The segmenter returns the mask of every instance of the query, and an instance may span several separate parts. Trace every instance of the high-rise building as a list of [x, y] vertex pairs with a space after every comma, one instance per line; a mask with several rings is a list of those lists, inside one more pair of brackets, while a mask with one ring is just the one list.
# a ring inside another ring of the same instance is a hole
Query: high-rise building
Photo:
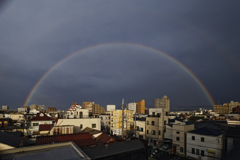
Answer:
[[128, 103], [128, 110], [132, 110], [133, 112], [133, 114], [135, 114], [137, 109], [137, 107], [136, 103], [131, 102], [133, 103]]
[[145, 101], [143, 98], [143, 100], [136, 103], [136, 113], [143, 114], [145, 114]]
[[133, 124], [133, 111], [128, 110], [124, 110], [124, 119], [122, 119], [122, 110], [116, 110], [114, 111], [110, 111], [110, 116], [111, 122], [110, 122], [111, 124], [110, 129], [112, 134], [121, 135], [122, 135], [122, 122], [124, 122], [124, 133], [125, 133], [131, 129], [131, 124]]
[[232, 109], [240, 105], [240, 103], [239, 102], [235, 102], [231, 101], [230, 103], [225, 103], [222, 105], [214, 105], [214, 112], [220, 114], [230, 114], [232, 111]]
[[98, 104], [93, 104], [92, 107], [92, 113], [95, 114], [100, 114], [105, 113], [105, 109], [101, 106]]
[[154, 103], [154, 107], [157, 108], [164, 108], [165, 112], [168, 112], [169, 114], [170, 110], [170, 100], [165, 94], [163, 98], [159, 98], [155, 99]]
[[93, 105], [96, 103], [92, 102], [88, 102], [90, 101], [86, 102], [82, 102], [84, 103], [82, 105], [83, 109], [88, 109], [90, 113], [91, 112], [92, 112]]

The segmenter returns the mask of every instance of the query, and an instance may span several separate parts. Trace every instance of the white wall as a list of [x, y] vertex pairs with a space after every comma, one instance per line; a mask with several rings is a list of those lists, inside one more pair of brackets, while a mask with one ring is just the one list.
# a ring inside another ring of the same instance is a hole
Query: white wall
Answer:
[[149, 115], [153, 115], [153, 111], [155, 114], [156, 116], [158, 112], [159, 113], [161, 114], [162, 112], [162, 108], [149, 108]]
[[[42, 124], [52, 124], [52, 121], [31, 121], [31, 125], [29, 129], [31, 130], [31, 132], [35, 131], [39, 131], [39, 125]], [[38, 126], [33, 126], [33, 123], [38, 123]]]
[[[101, 122], [100, 118], [82, 118], [78, 119], [58, 119], [58, 121], [56, 125], [61, 125], [59, 126], [66, 125], [74, 125], [74, 133], [79, 133], [79, 132], [87, 127], [92, 128], [92, 127], [92, 124], [96, 124], [96, 128], [93, 128], [94, 129], [101, 131], [101, 127], [100, 120]], [[80, 124], [82, 124], [82, 129], [80, 129]]]
[[134, 115], [136, 112], [136, 103], [131, 102], [133, 103], [128, 103], [128, 110], [132, 110]]
[[106, 107], [107, 111], [112, 111], [116, 110], [116, 105], [107, 105]]
[[[187, 132], [186, 147], [186, 155], [190, 157], [197, 158], [200, 156], [201, 156], [201, 150], [205, 151], [204, 152], [204, 157], [202, 157], [202, 160], [207, 160], [214, 159], [212, 160], [220, 159], [222, 155], [223, 140], [222, 135], [218, 136], [215, 136], [201, 135], [193, 133]], [[196, 155], [196, 149], [199, 149], [199, 151], [200, 155]], [[195, 150], [195, 154], [192, 154], [192, 148], [194, 148]], [[205, 138], [204, 139], [204, 142], [201, 142], [201, 137]], [[192, 140], [192, 136], [195, 136], [195, 140]], [[210, 153], [210, 151], [214, 151], [216, 153]], [[211, 158], [212, 157], [214, 158]]]

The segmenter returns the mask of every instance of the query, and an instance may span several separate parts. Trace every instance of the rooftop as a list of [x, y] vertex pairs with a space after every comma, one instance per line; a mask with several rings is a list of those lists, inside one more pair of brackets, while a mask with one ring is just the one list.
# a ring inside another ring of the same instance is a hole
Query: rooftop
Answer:
[[[49, 117], [42, 113], [40, 114], [36, 114], [38, 115], [30, 120], [32, 121], [52, 121], [53, 119]], [[43, 114], [43, 116], [40, 115]]]
[[18, 135], [11, 134], [11, 133], [9, 134], [8, 132], [4, 132], [0, 131], [0, 143], [6, 144], [10, 146], [17, 147], [18, 147], [18, 146], [22, 140], [22, 139], [18, 137]]
[[203, 135], [218, 136], [223, 134], [223, 133], [217, 130], [212, 129], [204, 127], [205, 128], [201, 128], [196, 130], [189, 131], [190, 133], [194, 133]]

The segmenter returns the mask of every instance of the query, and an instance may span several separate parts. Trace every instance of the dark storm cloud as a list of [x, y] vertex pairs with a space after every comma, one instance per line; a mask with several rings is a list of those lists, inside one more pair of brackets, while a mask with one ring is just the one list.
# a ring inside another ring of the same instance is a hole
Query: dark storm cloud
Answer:
[[[206, 86], [216, 100], [221, 99], [222, 103], [232, 100], [239, 101], [239, 87], [238, 82], [240, 78], [238, 70], [240, 57], [238, 53], [239, 49], [239, 2], [210, 2], [166, 1], [162, 2], [156, 1], [147, 2], [143, 1], [132, 1], [128, 2], [118, 1], [90, 1], [84, 2], [50, 1], [11, 1], [0, 14], [0, 55], [0, 88], [0, 102], [11, 106], [15, 108], [23, 103], [29, 92], [41, 77], [60, 60], [81, 49], [99, 44], [115, 42], [121, 42], [141, 44], [158, 49], [177, 59], [193, 71]], [[206, 106], [211, 105], [201, 89], [187, 73], [173, 62], [142, 48], [124, 46], [106, 47], [92, 49], [67, 60], [55, 69], [51, 73], [41, 84], [33, 96], [30, 103], [44, 104], [48, 106], [54, 105], [62, 109], [66, 109], [74, 101], [80, 102], [90, 100], [104, 106], [109, 103], [121, 103], [121, 98], [125, 97], [127, 102], [139, 101], [144, 98], [149, 106], [153, 105], [154, 98], [158, 98], [166, 94], [171, 100], [172, 106]]]

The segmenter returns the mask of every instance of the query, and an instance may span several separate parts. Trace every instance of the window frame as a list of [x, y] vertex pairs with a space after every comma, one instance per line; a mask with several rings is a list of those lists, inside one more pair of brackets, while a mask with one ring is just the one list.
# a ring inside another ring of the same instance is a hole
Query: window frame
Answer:
[[204, 150], [201, 150], [201, 156], [204, 157]]
[[195, 154], [195, 148], [192, 148], [192, 154]]
[[201, 137], [201, 142], [204, 142], [205, 141], [204, 137]]
[[195, 136], [192, 136], [192, 140], [196, 141], [195, 140]]
[[[93, 123], [92, 126], [92, 128], [97, 128], [96, 127], [96, 123]], [[95, 124], [95, 127], [94, 126]]]
[[155, 130], [152, 130], [151, 135], [156, 135], [156, 134]]
[[176, 141], [180, 141], [180, 137], [176, 137]]

